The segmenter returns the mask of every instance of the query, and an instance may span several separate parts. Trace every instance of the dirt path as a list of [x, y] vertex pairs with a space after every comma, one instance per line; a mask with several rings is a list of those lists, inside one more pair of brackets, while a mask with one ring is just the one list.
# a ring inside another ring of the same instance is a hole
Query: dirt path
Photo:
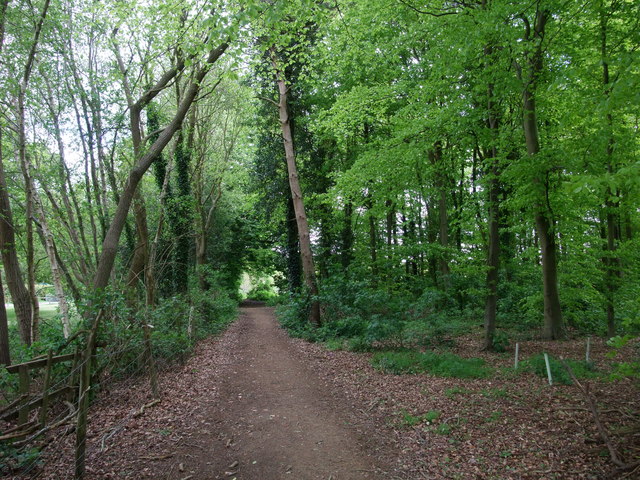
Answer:
[[230, 362], [221, 373], [218, 398], [207, 411], [212, 423], [187, 445], [173, 461], [187, 466], [193, 479], [234, 478], [238, 480], [305, 479], [348, 480], [386, 478], [376, 467], [372, 459], [362, 447], [362, 441], [346, 422], [345, 405], [336, 404], [335, 398], [324, 391], [323, 386], [293, 352], [291, 341], [276, 323], [272, 308], [243, 308], [237, 326], [227, 335], [236, 335], [235, 352], [229, 352]]

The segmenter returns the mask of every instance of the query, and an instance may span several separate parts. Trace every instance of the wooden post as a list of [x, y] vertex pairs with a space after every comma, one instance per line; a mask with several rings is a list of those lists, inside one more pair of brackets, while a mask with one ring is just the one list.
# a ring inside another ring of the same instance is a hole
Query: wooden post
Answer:
[[151, 341], [150, 336], [150, 327], [146, 321], [142, 323], [143, 325], [144, 351], [147, 365], [149, 369], [150, 381], [152, 394], [155, 399], [159, 399], [159, 391], [157, 378], [157, 374], [155, 366], [155, 362], [153, 357]]
[[80, 362], [81, 356], [79, 347], [76, 348], [74, 355], [70, 372], [68, 384], [69, 388], [68, 400], [73, 403], [76, 399], [76, 395], [78, 394], [79, 390], [79, 376], [76, 370], [77, 370]]
[[53, 351], [49, 350], [48, 354], [45, 374], [44, 381], [42, 397], [42, 403], [40, 411], [40, 427], [43, 429], [46, 423], [48, 408], [49, 396], [49, 392], [51, 377]]
[[85, 474], [86, 446], [86, 437], [91, 378], [91, 361], [95, 345], [98, 327], [102, 316], [102, 309], [94, 319], [94, 323], [88, 337], [87, 343], [82, 360], [77, 416], [75, 455], [75, 480], [82, 480]]
[[[19, 393], [28, 397], [29, 396], [30, 386], [29, 367], [25, 365], [20, 365], [18, 370], [19, 376]], [[27, 424], [29, 413], [29, 403], [28, 401], [19, 409], [19, 425]]]

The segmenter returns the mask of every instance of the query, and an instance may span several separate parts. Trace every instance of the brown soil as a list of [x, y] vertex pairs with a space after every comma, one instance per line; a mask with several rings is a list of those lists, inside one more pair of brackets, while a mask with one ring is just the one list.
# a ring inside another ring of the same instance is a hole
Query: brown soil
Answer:
[[[245, 479], [319, 479], [350, 480], [383, 478], [363, 445], [362, 439], [348, 425], [345, 407], [326, 394], [324, 387], [317, 378], [293, 353], [290, 339], [276, 324], [272, 308], [244, 308], [237, 328], [228, 333], [237, 337], [237, 343], [230, 362], [220, 378], [211, 380], [220, 382], [218, 398], [211, 402], [205, 416], [211, 420], [209, 427], [194, 439], [173, 458], [173, 463], [188, 466], [184, 470], [196, 479], [230, 478]], [[198, 447], [194, 455], [194, 444]]]
[[[377, 444], [374, 438], [383, 439], [382, 435], [365, 434], [351, 423], [360, 416], [347, 403], [344, 393], [334, 391], [311, 369], [308, 357], [300, 352], [298, 341], [289, 338], [277, 324], [272, 310], [257, 303], [243, 306], [238, 320], [222, 336], [202, 341], [195, 353], [184, 365], [164, 371], [160, 377], [161, 403], [152, 403], [147, 381], [143, 377], [120, 383], [103, 392], [91, 409], [87, 446], [86, 479], [128, 479], [207, 480], [211, 479], [248, 480], [327, 480], [392, 479], [397, 477], [382, 472], [379, 450], [394, 458], [394, 448]], [[33, 465], [14, 479], [58, 479], [73, 478], [73, 432], [69, 432], [43, 453], [41, 466]], [[376, 430], [373, 425], [367, 431]]]
[[[575, 386], [561, 385], [548, 386], [545, 379], [526, 371], [515, 372], [509, 368], [513, 354], [478, 354], [479, 333], [456, 339], [456, 352], [464, 356], [481, 356], [498, 370], [488, 379], [465, 380], [421, 375], [391, 375], [372, 368], [369, 354], [327, 350], [325, 346], [289, 338], [276, 324], [272, 309], [254, 303], [244, 306], [238, 319], [222, 336], [203, 340], [185, 364], [164, 369], [160, 377], [162, 402], [151, 405], [148, 382], [142, 375], [104, 387], [91, 409], [87, 449], [87, 479], [229, 480], [382, 479], [388, 480], [513, 479], [525, 480], [639, 478], [640, 470], [620, 471], [613, 465], [584, 400]], [[604, 377], [587, 381], [600, 409], [602, 423], [611, 434], [612, 443], [627, 464], [640, 460], [638, 382], [628, 378], [611, 382]], [[73, 479], [73, 429], [57, 432], [37, 462], [10, 479]], [[578, 360], [584, 355], [584, 340], [560, 342], [529, 341], [520, 343], [522, 360], [543, 351]], [[592, 339], [591, 358], [599, 371], [607, 371], [611, 363], [604, 340]], [[630, 360], [638, 357], [632, 346], [621, 357]]]

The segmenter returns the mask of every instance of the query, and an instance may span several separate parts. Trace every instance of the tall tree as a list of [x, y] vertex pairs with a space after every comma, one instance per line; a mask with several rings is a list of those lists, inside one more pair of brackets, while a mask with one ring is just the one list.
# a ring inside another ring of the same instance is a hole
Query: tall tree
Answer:
[[[547, 339], [560, 339], [564, 334], [559, 292], [557, 269], [558, 264], [555, 219], [547, 201], [549, 193], [548, 170], [545, 166], [536, 166], [536, 172], [532, 180], [536, 191], [534, 210], [537, 235], [541, 250], [544, 306], [544, 322], [543, 337]], [[532, 163], [540, 163], [539, 155], [541, 151], [536, 105], [539, 83], [544, 67], [544, 42], [547, 23], [551, 17], [551, 12], [538, 1], [532, 21], [526, 16], [521, 17], [525, 27], [523, 38], [525, 44], [524, 65], [517, 64], [518, 74], [523, 86], [522, 94], [523, 128], [527, 153]]]
[[[277, 104], [280, 123], [282, 131], [289, 182], [298, 231], [300, 252], [305, 283], [310, 295], [314, 297], [319, 293], [311, 243], [311, 237], [297, 170], [295, 149], [288, 103], [288, 91], [290, 87], [285, 76], [285, 71], [282, 67], [275, 48], [271, 48], [269, 53], [275, 76], [279, 96], [279, 100]], [[318, 299], [312, 297], [309, 320], [314, 325], [320, 325], [320, 305]]]

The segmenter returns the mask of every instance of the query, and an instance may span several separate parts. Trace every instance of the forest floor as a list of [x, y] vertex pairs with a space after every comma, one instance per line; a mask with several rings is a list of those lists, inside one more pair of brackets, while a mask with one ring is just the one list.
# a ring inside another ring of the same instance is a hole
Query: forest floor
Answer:
[[[162, 401], [141, 411], [151, 400], [145, 380], [124, 383], [101, 395], [92, 409], [87, 455], [87, 479], [136, 479], [143, 478], [188, 480], [211, 479], [247, 480], [464, 479], [573, 479], [640, 478], [639, 472], [616, 472], [599, 437], [590, 412], [575, 386], [548, 386], [542, 378], [529, 374], [470, 380], [436, 378], [428, 375], [391, 375], [370, 367], [370, 354], [326, 350], [323, 346], [289, 338], [276, 321], [272, 308], [242, 308], [239, 318], [222, 336], [203, 341], [186, 364], [162, 372], [161, 379]], [[628, 380], [610, 382], [588, 381], [600, 407], [604, 426], [615, 432], [637, 424], [640, 400], [637, 385]], [[43, 465], [24, 478], [72, 479], [73, 435], [68, 435], [43, 454]], [[520, 346], [523, 357], [544, 351], [575, 359], [584, 354], [581, 341], [552, 343], [530, 342]], [[628, 462], [638, 455], [638, 434], [620, 443], [615, 435], [612, 440]], [[456, 354], [478, 356], [477, 347], [460, 340]], [[593, 341], [592, 358], [597, 362], [605, 362], [605, 345]], [[485, 354], [490, 363], [509, 365], [512, 357]]]

